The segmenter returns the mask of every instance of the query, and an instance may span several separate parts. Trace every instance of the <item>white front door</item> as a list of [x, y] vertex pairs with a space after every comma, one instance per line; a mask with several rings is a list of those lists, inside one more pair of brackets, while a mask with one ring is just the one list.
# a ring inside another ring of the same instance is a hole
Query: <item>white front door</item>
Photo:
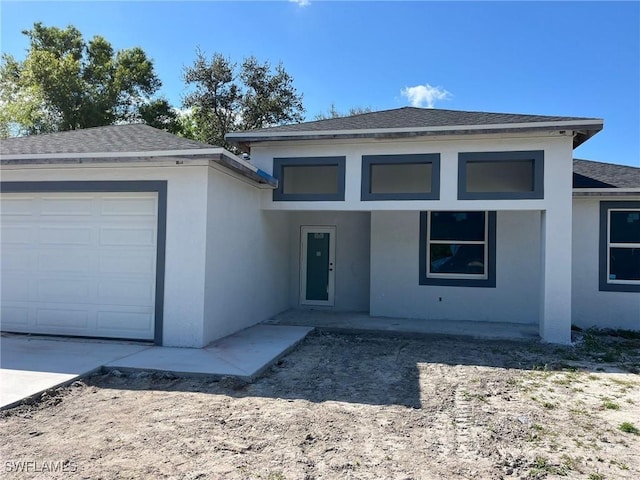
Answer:
[[1, 298], [0, 318], [2, 330], [13, 332], [154, 340], [158, 197], [156, 192], [86, 192], [57, 192], [53, 193], [4, 193], [0, 195], [2, 208], [0, 214], [1, 234], [0, 262]]
[[335, 289], [335, 244], [336, 226], [301, 226], [301, 235], [300, 282], [300, 303], [304, 305], [333, 306]]

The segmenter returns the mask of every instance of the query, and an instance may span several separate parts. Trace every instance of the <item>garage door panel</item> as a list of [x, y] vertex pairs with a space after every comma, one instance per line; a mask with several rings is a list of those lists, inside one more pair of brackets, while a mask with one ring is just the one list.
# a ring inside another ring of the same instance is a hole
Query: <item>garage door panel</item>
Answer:
[[65, 226], [53, 227], [49, 226], [39, 228], [39, 243], [46, 245], [83, 245], [87, 246], [92, 244], [92, 228], [64, 225]]
[[6, 200], [3, 199], [2, 206], [2, 214], [4, 217], [17, 216], [32, 216], [34, 209], [34, 205], [35, 199], [32, 197], [26, 197], [22, 196], [17, 198], [10, 198]]
[[155, 275], [155, 264], [156, 260], [154, 252], [141, 252], [134, 255], [122, 255], [112, 254], [102, 255], [99, 260], [99, 272], [104, 273], [126, 275], [126, 274], [137, 275]]
[[109, 216], [115, 215], [118, 216], [127, 216], [138, 215], [147, 217], [151, 220], [155, 217], [148, 212], [153, 212], [155, 205], [154, 199], [124, 197], [120, 198], [110, 198], [104, 199], [101, 205], [101, 211], [102, 215]]
[[102, 303], [111, 303], [117, 305], [132, 305], [149, 304], [153, 298], [153, 289], [149, 281], [142, 280], [140, 281], [124, 281], [115, 279], [101, 281], [98, 287], [98, 301]]
[[154, 228], [125, 228], [103, 227], [100, 231], [100, 245], [109, 246], [154, 246], [156, 239], [156, 233]]
[[93, 258], [89, 253], [71, 252], [66, 255], [59, 252], [46, 253], [38, 255], [38, 269], [42, 274], [51, 273], [66, 273], [87, 274], [91, 272], [92, 268]]
[[[14, 254], [8, 255], [2, 254], [2, 270], [7, 273], [18, 273], [30, 271], [35, 268], [35, 264], [34, 259], [37, 255], [35, 251], [23, 251], [18, 254]], [[11, 277], [6, 277], [10, 280], [11, 280]]]
[[74, 279], [62, 278], [47, 278], [38, 281], [38, 294], [37, 301], [45, 302], [68, 303], [73, 303], [78, 302], [89, 303], [92, 301], [91, 294], [91, 289], [87, 279], [83, 278]]
[[94, 199], [90, 196], [58, 197], [52, 197], [46, 196], [42, 198], [40, 215], [45, 216], [62, 216], [66, 217], [71, 216], [92, 216], [93, 204]]
[[42, 308], [37, 310], [36, 317], [36, 325], [43, 327], [52, 327], [57, 331], [62, 333], [66, 330], [88, 329], [89, 325], [89, 312], [85, 310], [78, 310]]
[[19, 328], [21, 329], [28, 328], [29, 322], [29, 309], [26, 305], [22, 307], [16, 306], [4, 306], [0, 308], [0, 314], [2, 318], [2, 325], [3, 329], [9, 330], [9, 328]]
[[97, 326], [98, 330], [105, 332], [114, 331], [124, 332], [125, 331], [130, 332], [132, 337], [134, 337], [148, 331], [153, 325], [153, 315], [149, 313], [133, 313], [129, 312], [125, 313], [112, 311], [106, 311], [104, 312], [98, 312]]
[[[37, 239], [36, 228], [32, 226], [21, 225], [17, 224], [2, 224], [1, 240], [3, 245], [28, 245], [35, 244]], [[4, 210], [4, 203], [2, 207]]]
[[98, 192], [93, 193], [30, 194], [2, 193], [0, 215], [2, 233], [0, 249], [2, 271], [0, 320], [3, 331], [121, 338], [154, 339], [158, 193], [152, 192]]
[[8, 302], [29, 302], [29, 280], [26, 278], [3, 278], [0, 290], [2, 298], [2, 303], [5, 304]]

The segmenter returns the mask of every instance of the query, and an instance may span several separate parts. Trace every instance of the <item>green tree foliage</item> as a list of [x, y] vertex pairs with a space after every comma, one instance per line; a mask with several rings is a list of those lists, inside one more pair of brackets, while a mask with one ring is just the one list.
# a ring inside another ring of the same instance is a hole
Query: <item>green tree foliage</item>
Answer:
[[351, 107], [348, 112], [342, 112], [338, 111], [334, 103], [332, 103], [329, 109], [325, 112], [319, 113], [314, 116], [314, 120], [321, 120], [328, 119], [337, 118], [356, 115], [373, 112], [372, 111], [371, 107]]
[[182, 105], [189, 111], [181, 120], [184, 135], [208, 143], [228, 148], [232, 148], [223, 137], [229, 132], [255, 129], [302, 121], [304, 110], [302, 103], [302, 95], [298, 94], [293, 84], [293, 80], [280, 63], [274, 70], [268, 62], [259, 63], [255, 57], [245, 58], [240, 66], [217, 52], [208, 60], [203, 52], [198, 49], [193, 65], [185, 68], [184, 77], [185, 83], [193, 89], [185, 97]]
[[86, 43], [79, 30], [72, 26], [63, 29], [45, 26], [41, 23], [35, 23], [32, 29], [21, 32], [31, 40], [25, 60], [20, 62], [10, 55], [3, 55], [0, 64], [0, 134], [28, 134], [53, 132], [143, 120], [165, 126], [172, 124], [170, 108], [166, 100], [154, 100], [152, 96], [162, 84], [154, 72], [153, 64], [140, 47], [115, 51], [109, 42], [102, 37], [96, 36]]

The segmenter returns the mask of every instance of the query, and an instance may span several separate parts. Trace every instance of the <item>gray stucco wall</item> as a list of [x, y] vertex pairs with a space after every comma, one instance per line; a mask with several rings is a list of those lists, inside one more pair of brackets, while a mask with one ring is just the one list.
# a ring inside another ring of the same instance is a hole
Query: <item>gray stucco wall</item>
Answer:
[[291, 212], [289, 216], [290, 252], [290, 294], [289, 301], [291, 308], [302, 308], [299, 297], [300, 289], [300, 226], [336, 226], [336, 252], [335, 307], [312, 307], [318, 309], [328, 309], [338, 311], [369, 311], [369, 258], [370, 244], [369, 240], [370, 224], [370, 214], [366, 212]]
[[599, 259], [600, 201], [640, 201], [640, 196], [636, 197], [610, 198], [599, 197], [593, 198], [574, 198], [573, 205], [572, 291], [572, 323], [584, 328], [594, 326], [602, 328], [618, 328], [640, 330], [640, 292], [599, 291]]
[[210, 167], [208, 177], [205, 288], [204, 334], [205, 344], [262, 321], [288, 308], [289, 239], [287, 217], [279, 212], [268, 212], [260, 210], [260, 190]]
[[422, 286], [418, 285], [419, 221], [419, 212], [372, 212], [371, 221], [371, 298], [370, 315], [379, 316], [441, 320], [466, 320], [539, 324], [540, 282], [540, 213], [535, 211], [503, 211], [497, 213], [496, 242], [496, 288], [436, 286]]

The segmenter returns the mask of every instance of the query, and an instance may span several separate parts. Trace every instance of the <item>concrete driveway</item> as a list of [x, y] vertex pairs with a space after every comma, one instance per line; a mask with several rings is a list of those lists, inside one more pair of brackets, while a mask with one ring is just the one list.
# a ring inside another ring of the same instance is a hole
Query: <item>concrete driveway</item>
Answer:
[[98, 369], [107, 363], [148, 349], [150, 345], [63, 339], [49, 339], [19, 335], [3, 335], [0, 339], [0, 409], [43, 391], [71, 381]]
[[105, 367], [110, 369], [167, 371], [182, 375], [235, 376], [249, 381], [258, 376], [275, 361], [304, 339], [313, 328], [304, 326], [256, 325], [217, 341], [205, 348], [174, 348], [124, 342], [2, 334], [0, 338], [0, 408], [5, 408], [33, 395], [69, 382]]

